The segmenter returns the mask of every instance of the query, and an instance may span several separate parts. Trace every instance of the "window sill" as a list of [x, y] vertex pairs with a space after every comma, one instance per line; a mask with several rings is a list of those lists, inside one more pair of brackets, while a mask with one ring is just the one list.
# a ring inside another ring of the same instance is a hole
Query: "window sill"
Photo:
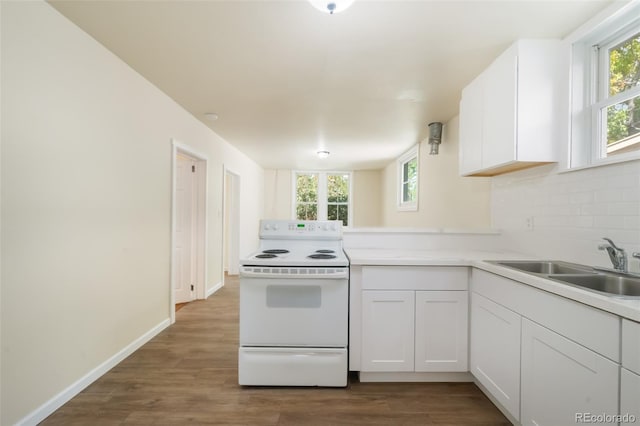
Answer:
[[640, 153], [631, 156], [627, 156], [623, 158], [613, 158], [601, 160], [597, 162], [568, 168], [563, 168], [557, 171], [559, 174], [585, 170], [589, 169], [613, 165], [628, 162], [640, 161]]
[[410, 205], [398, 205], [397, 207], [397, 211], [418, 211], [418, 207], [417, 204], [412, 204]]

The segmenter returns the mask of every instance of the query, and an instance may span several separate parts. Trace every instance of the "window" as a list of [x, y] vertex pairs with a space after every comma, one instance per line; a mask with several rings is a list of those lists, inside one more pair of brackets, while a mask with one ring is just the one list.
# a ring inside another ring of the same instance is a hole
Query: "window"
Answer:
[[304, 172], [294, 172], [294, 218], [302, 220], [341, 220], [344, 226], [349, 226], [351, 222], [351, 172]]
[[637, 3], [624, 7], [585, 37], [573, 43], [573, 62], [572, 135], [570, 155], [570, 167], [580, 167], [640, 158], [640, 17], [640, 7]]
[[600, 121], [601, 157], [606, 157], [640, 149], [640, 28], [633, 28], [632, 33], [627, 33], [607, 45], [597, 47], [600, 65], [599, 82], [601, 84], [599, 101], [596, 105]]
[[318, 175], [315, 173], [311, 173], [307, 174], [296, 174], [296, 215], [296, 219], [305, 220], [318, 220]]
[[399, 158], [397, 163], [398, 167], [398, 210], [418, 210], [418, 187], [419, 167], [418, 146], [416, 146]]

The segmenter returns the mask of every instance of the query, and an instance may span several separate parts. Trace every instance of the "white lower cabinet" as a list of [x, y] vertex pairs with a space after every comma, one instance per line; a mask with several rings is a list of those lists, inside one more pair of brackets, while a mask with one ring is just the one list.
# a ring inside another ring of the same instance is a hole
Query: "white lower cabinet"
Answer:
[[362, 353], [361, 372], [463, 372], [468, 370], [467, 350], [468, 308], [468, 291], [375, 291], [367, 290], [362, 292]]
[[520, 359], [521, 337], [521, 324], [522, 316], [476, 293], [471, 293], [471, 307], [470, 370], [476, 378], [487, 390], [516, 420], [520, 417]]
[[580, 423], [584, 416], [595, 415], [618, 415], [619, 365], [600, 355], [542, 326], [523, 318], [522, 322], [521, 399], [521, 424], [526, 425], [551, 426]]
[[[640, 375], [634, 373], [624, 368], [621, 368], [621, 383], [620, 406], [620, 414], [624, 422], [626, 416], [630, 419], [632, 415], [635, 420], [636, 421], [640, 422]], [[632, 423], [629, 419], [626, 423]]]
[[636, 422], [640, 422], [640, 323], [624, 319], [622, 321], [622, 355], [620, 402], [620, 414], [622, 417], [621, 422], [632, 423], [631, 416], [634, 416]]
[[362, 296], [362, 371], [383, 372], [405, 372], [414, 370], [414, 319], [415, 291], [363, 291]]
[[468, 291], [417, 291], [415, 295], [415, 371], [422, 372], [464, 372], [468, 370]]

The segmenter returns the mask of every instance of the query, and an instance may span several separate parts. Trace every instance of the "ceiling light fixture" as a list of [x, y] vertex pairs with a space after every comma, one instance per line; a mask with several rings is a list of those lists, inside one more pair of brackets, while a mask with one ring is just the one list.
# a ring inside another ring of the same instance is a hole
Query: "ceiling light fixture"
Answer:
[[319, 150], [321, 151], [317, 151], [317, 156], [322, 159], [327, 158], [329, 156], [330, 152], [325, 150]]
[[205, 113], [204, 115], [207, 119], [211, 121], [215, 121], [219, 118], [218, 114], [214, 113]]
[[429, 134], [428, 143], [430, 146], [430, 150], [429, 155], [438, 155], [439, 151], [439, 146], [441, 142], [442, 134], [442, 128], [443, 124], [440, 122], [433, 122], [428, 125], [429, 130]]
[[354, 0], [308, 0], [316, 9], [326, 13], [333, 14], [341, 12], [345, 10], [350, 7]]

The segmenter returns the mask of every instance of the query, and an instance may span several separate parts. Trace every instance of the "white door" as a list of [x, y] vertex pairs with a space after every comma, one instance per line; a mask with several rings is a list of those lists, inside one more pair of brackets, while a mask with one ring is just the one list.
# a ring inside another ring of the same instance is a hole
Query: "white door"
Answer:
[[414, 291], [362, 291], [362, 371], [375, 372], [387, 372], [414, 371]]
[[195, 262], [196, 258], [195, 241], [195, 230], [196, 224], [195, 215], [197, 211], [196, 207], [195, 170], [196, 163], [193, 159], [178, 152], [176, 160], [176, 183], [175, 208], [176, 212], [175, 235], [175, 277], [174, 281], [175, 303], [183, 303], [193, 300], [196, 278]]
[[470, 370], [473, 375], [514, 418], [519, 419], [520, 413], [520, 359], [521, 337], [521, 316], [514, 312], [476, 293], [471, 293], [470, 347]]
[[522, 319], [522, 384], [521, 395], [522, 399], [521, 420], [522, 425], [553, 426], [581, 423], [579, 415], [618, 415], [619, 365], [592, 351], [548, 329], [526, 319]]
[[415, 371], [434, 372], [468, 372], [468, 291], [417, 291], [415, 297]]

